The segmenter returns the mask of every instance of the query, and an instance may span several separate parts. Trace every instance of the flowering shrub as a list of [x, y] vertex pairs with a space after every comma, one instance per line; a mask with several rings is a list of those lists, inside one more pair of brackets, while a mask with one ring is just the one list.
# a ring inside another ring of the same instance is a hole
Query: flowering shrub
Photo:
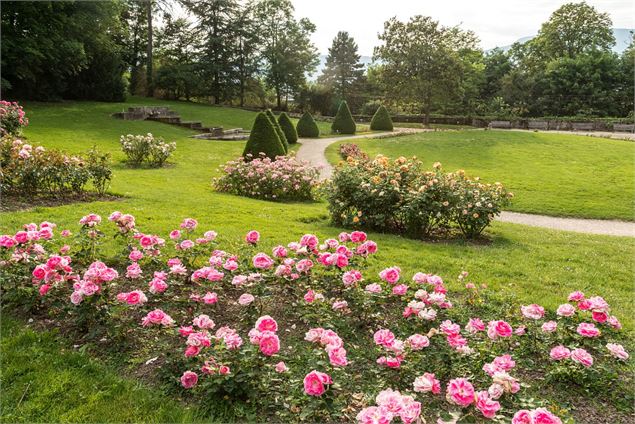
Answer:
[[392, 161], [380, 155], [373, 160], [349, 156], [345, 164], [337, 169], [327, 190], [331, 217], [336, 224], [351, 227], [367, 228], [400, 233], [416, 238], [427, 236], [437, 230], [457, 227], [467, 237], [472, 238], [479, 235], [509, 201], [512, 196], [500, 183], [484, 185], [478, 178], [469, 179], [462, 170], [455, 173], [443, 173], [439, 163], [434, 164], [432, 171], [425, 171], [420, 161], [401, 157]]
[[130, 134], [121, 136], [120, 139], [122, 150], [127, 157], [131, 166], [140, 166], [143, 162], [147, 162], [150, 166], [159, 167], [163, 166], [172, 153], [176, 150], [176, 142], [165, 142], [163, 138], [156, 138], [150, 133], [143, 135], [134, 135]]
[[33, 146], [11, 136], [5, 136], [0, 141], [0, 190], [5, 194], [11, 194], [23, 196], [33, 196], [39, 194], [53, 195], [64, 194], [77, 194], [83, 191], [86, 184], [91, 181], [99, 194], [104, 194], [112, 177], [112, 171], [110, 167], [110, 156], [99, 152], [96, 148], [91, 149], [86, 157], [78, 156], [69, 156], [57, 150], [45, 148], [41, 146]]
[[16, 102], [9, 102], [4, 100], [0, 100], [0, 136], [8, 135], [20, 135], [22, 129], [28, 125], [28, 120], [22, 107]]
[[[102, 355], [109, 345], [119, 359], [124, 352], [132, 357], [130, 363], [146, 374], [153, 371], [175, 390], [188, 391], [191, 397], [208, 402], [251, 402], [262, 421], [358, 421], [362, 423], [417, 422], [420, 418], [434, 422], [472, 422], [492, 420], [516, 423], [561, 423], [569, 412], [550, 401], [535, 400], [550, 392], [566, 392], [581, 388], [587, 402], [591, 397], [613, 402], [615, 392], [630, 398], [634, 388], [629, 353], [620, 342], [620, 323], [603, 297], [574, 292], [554, 311], [537, 304], [520, 305], [491, 297], [484, 288], [468, 281], [465, 271], [457, 279], [465, 288], [451, 293], [440, 276], [421, 272], [407, 272], [395, 265], [373, 273], [368, 266], [379, 247], [358, 230], [321, 241], [311, 233], [287, 244], [265, 249], [259, 233], [253, 229], [230, 251], [219, 246], [216, 231], [200, 231], [198, 221], [188, 217], [166, 237], [143, 232], [132, 215], [113, 211], [106, 228], [100, 215], [89, 214], [79, 219], [80, 230], [59, 229], [51, 222], [31, 223], [14, 233], [0, 236], [1, 285], [4, 307], [17, 307], [44, 321], [56, 320], [68, 335], [76, 334], [84, 343], [95, 344]], [[107, 259], [105, 252], [124, 252]]]
[[342, 159], [347, 160], [349, 156], [355, 159], [369, 159], [366, 153], [362, 152], [358, 145], [351, 143], [344, 143], [339, 146], [339, 154]]
[[314, 190], [319, 181], [319, 169], [309, 166], [308, 162], [299, 160], [294, 156], [280, 156], [273, 160], [263, 156], [252, 160], [247, 160], [243, 157], [228, 162], [220, 167], [224, 175], [219, 178], [213, 180], [213, 184], [218, 191], [245, 196], [269, 200], [314, 200]]

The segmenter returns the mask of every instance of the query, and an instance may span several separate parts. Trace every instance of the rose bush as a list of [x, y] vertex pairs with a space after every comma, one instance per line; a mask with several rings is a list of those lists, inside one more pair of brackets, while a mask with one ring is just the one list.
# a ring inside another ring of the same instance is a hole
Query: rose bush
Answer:
[[478, 237], [513, 196], [500, 183], [490, 184], [481, 183], [478, 178], [469, 179], [462, 170], [455, 173], [444, 173], [439, 163], [434, 164], [432, 171], [425, 171], [421, 162], [415, 159], [409, 160], [402, 157], [392, 160], [380, 155], [371, 160], [358, 156], [348, 156], [347, 161], [337, 168], [327, 190], [330, 214], [334, 223], [350, 227], [367, 228], [404, 234], [414, 238], [426, 237], [437, 231], [456, 227], [468, 238]]
[[358, 145], [353, 143], [344, 143], [339, 146], [339, 154], [342, 159], [346, 160], [350, 157], [357, 159], [369, 159], [366, 153], [362, 152]]
[[213, 180], [213, 185], [218, 191], [250, 197], [268, 200], [313, 200], [315, 196], [315, 190], [319, 182], [319, 169], [309, 166], [308, 162], [299, 160], [294, 156], [280, 156], [273, 160], [264, 156], [250, 160], [241, 157], [228, 162], [220, 167], [224, 175]]
[[100, 194], [104, 194], [107, 189], [112, 176], [110, 155], [101, 153], [94, 147], [90, 150], [86, 156], [74, 155], [67, 155], [58, 150], [45, 148], [41, 146], [33, 146], [19, 139], [8, 135], [0, 138], [0, 191], [4, 194], [33, 197], [39, 194], [51, 195], [70, 194], [77, 194], [83, 192], [87, 183], [91, 181], [96, 191]]
[[134, 135], [130, 134], [121, 136], [120, 139], [122, 150], [127, 157], [130, 165], [136, 167], [140, 166], [143, 162], [147, 162], [150, 166], [159, 167], [163, 166], [167, 160], [176, 149], [176, 142], [165, 142], [163, 138], [156, 138], [150, 133], [144, 135]]
[[69, 337], [103, 355], [110, 350], [119, 359], [130, 357], [129, 366], [145, 375], [153, 372], [174, 391], [189, 391], [188, 397], [202, 402], [247, 402], [258, 411], [258, 420], [303, 421], [416, 422], [420, 417], [444, 422], [496, 420], [517, 423], [559, 423], [566, 409], [536, 395], [548, 396], [551, 390], [564, 393], [581, 388], [586, 395], [611, 401], [617, 393], [632, 397], [633, 383], [628, 350], [622, 345], [621, 324], [604, 298], [575, 291], [554, 310], [535, 304], [519, 305], [508, 299], [491, 296], [484, 287], [468, 281], [463, 271], [451, 291], [439, 275], [402, 270], [398, 265], [371, 272], [378, 246], [359, 230], [323, 240], [310, 233], [287, 244], [266, 248], [257, 230], [249, 231], [241, 243], [221, 245], [217, 232], [200, 230], [197, 220], [188, 217], [166, 237], [144, 232], [131, 214], [113, 212], [108, 227], [97, 213], [80, 218], [79, 229], [60, 229], [52, 222], [30, 223], [13, 233], [0, 236], [0, 286], [4, 305], [44, 323], [55, 323]]
[[0, 100], [0, 136], [8, 135], [12, 135], [16, 136], [20, 134], [23, 128], [27, 126], [29, 122], [22, 107], [16, 102], [9, 102], [4, 100]]

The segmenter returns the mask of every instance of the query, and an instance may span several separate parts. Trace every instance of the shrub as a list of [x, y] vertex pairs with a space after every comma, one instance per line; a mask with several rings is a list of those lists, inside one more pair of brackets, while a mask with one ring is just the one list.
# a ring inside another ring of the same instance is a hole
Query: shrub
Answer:
[[172, 142], [165, 142], [163, 138], [156, 138], [150, 133], [143, 135], [134, 135], [130, 134], [120, 136], [120, 141], [123, 151], [127, 158], [127, 162], [134, 167], [140, 166], [145, 162], [154, 167], [159, 167], [163, 166], [172, 153], [176, 150], [176, 143]]
[[361, 151], [361, 150], [357, 144], [349, 143], [344, 143], [339, 146], [339, 154], [342, 159], [346, 160], [350, 157], [354, 159], [368, 159], [367, 154]]
[[377, 110], [373, 116], [370, 125], [370, 129], [374, 131], [393, 131], [393, 125], [392, 120], [388, 111], [382, 104]]
[[296, 127], [298, 136], [305, 138], [317, 138], [320, 136], [320, 132], [319, 128], [316, 123], [311, 114], [307, 110], [302, 116], [298, 122]]
[[469, 239], [479, 235], [509, 201], [512, 195], [499, 183], [493, 185], [481, 183], [478, 178], [473, 180], [466, 177], [463, 171], [444, 173], [437, 162], [431, 171], [424, 171], [421, 161], [400, 158], [392, 161], [382, 155], [370, 160], [360, 157], [354, 158], [349, 156], [346, 163], [337, 169], [327, 190], [330, 211], [333, 222], [339, 225], [373, 229], [398, 233], [417, 238], [431, 235], [435, 230], [458, 228]]
[[111, 213], [106, 226], [98, 214], [86, 214], [72, 232], [50, 222], [30, 223], [12, 233], [0, 235], [0, 259], [3, 308], [19, 308], [32, 319], [57, 326], [68, 337], [99, 349], [99, 355], [118, 359], [126, 368], [139, 365], [141, 359], [158, 358], [160, 366], [144, 367], [144, 376], [155, 371], [156, 390], [178, 391], [179, 397], [208, 402], [252, 404], [261, 421], [296, 422], [301, 412], [306, 422], [368, 422], [391, 422], [394, 413], [405, 422], [434, 422], [449, 415], [452, 422], [485, 422], [485, 418], [517, 423], [560, 422], [545, 406], [566, 416], [567, 399], [549, 394], [573, 390], [587, 400], [600, 396], [603, 408], [618, 393], [632, 400], [633, 380], [628, 353], [619, 342], [628, 338], [620, 333], [621, 324], [603, 297], [573, 291], [556, 310], [536, 304], [521, 305], [509, 297], [494, 296], [462, 274], [450, 285], [424, 269], [402, 270], [397, 266], [377, 270], [374, 255], [382, 249], [363, 232], [355, 231], [323, 240], [309, 233], [296, 240], [262, 240], [258, 231], [249, 231], [242, 242], [219, 242], [216, 232], [200, 230], [198, 221], [189, 217], [165, 236], [145, 232], [130, 214]]
[[354, 134], [356, 131], [356, 125], [351, 114], [350, 110], [346, 101], [342, 101], [338, 108], [337, 113], [331, 126], [332, 132], [340, 134]]
[[314, 189], [319, 183], [319, 170], [308, 165], [308, 162], [298, 160], [293, 156], [280, 156], [275, 161], [263, 155], [262, 156], [249, 161], [243, 157], [220, 166], [224, 175], [213, 182], [217, 190], [233, 194], [269, 200], [314, 200]]
[[284, 148], [285, 154], [288, 153], [289, 145], [285, 135], [276, 118], [271, 109], [267, 109], [266, 112], [267, 116], [270, 120]]
[[272, 122], [265, 113], [261, 112], [256, 116], [254, 124], [250, 133], [250, 135], [242, 155], [248, 160], [259, 157], [261, 153], [273, 160], [277, 157], [285, 155], [285, 150]]
[[84, 191], [84, 186], [92, 180], [94, 187], [100, 194], [104, 193], [111, 178], [112, 172], [110, 166], [109, 155], [99, 153], [94, 147], [89, 153], [87, 158], [80, 156], [70, 156], [53, 149], [48, 150], [40, 146], [35, 147], [11, 136], [5, 136], [0, 141], [0, 191], [4, 194], [30, 197], [40, 195], [78, 194]]
[[19, 135], [22, 131], [22, 129], [28, 125], [28, 120], [22, 107], [16, 102], [11, 102], [0, 100], [0, 137], [7, 134], [12, 135]]
[[289, 144], [293, 144], [297, 143], [298, 135], [296, 130], [287, 113], [283, 112], [279, 115], [278, 123], [284, 133], [286, 139]]

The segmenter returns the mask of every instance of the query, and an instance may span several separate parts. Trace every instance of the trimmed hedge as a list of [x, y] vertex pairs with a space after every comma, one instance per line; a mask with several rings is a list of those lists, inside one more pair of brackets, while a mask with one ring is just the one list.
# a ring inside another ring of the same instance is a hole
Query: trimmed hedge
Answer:
[[320, 130], [316, 123], [311, 114], [308, 111], [303, 114], [301, 118], [298, 122], [296, 127], [298, 136], [308, 138], [318, 138], [320, 134]]
[[342, 101], [339, 106], [337, 113], [331, 126], [332, 132], [340, 134], [355, 134], [356, 130], [356, 125], [354, 121], [351, 113], [346, 101]]
[[382, 105], [381, 105], [374, 114], [370, 124], [370, 129], [375, 131], [379, 130], [386, 131], [393, 131], [393, 123], [387, 109]]
[[283, 131], [279, 125], [277, 120], [271, 109], [267, 109], [265, 112], [267, 116], [270, 120], [283, 146], [285, 151], [285, 155], [288, 151], [289, 147], [288, 142], [285, 135]]
[[283, 111], [278, 118], [278, 123], [284, 134], [288, 143], [289, 144], [293, 144], [297, 143], [298, 135], [296, 130], [288, 115]]
[[251, 131], [250, 136], [247, 142], [242, 156], [249, 159], [248, 155], [251, 155], [251, 159], [259, 157], [261, 152], [265, 155], [273, 160], [278, 156], [285, 156], [285, 148], [276, 132], [274, 125], [268, 117], [266, 113], [260, 112], [257, 116]]

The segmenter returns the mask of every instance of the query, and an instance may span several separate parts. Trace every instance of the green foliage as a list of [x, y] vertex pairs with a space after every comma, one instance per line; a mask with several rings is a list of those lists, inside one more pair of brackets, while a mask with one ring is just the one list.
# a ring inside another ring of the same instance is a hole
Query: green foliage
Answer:
[[298, 122], [296, 127], [298, 136], [305, 138], [316, 138], [320, 136], [320, 130], [317, 125], [311, 114], [307, 110]]
[[346, 101], [342, 101], [339, 106], [337, 113], [331, 126], [332, 132], [340, 134], [354, 134], [356, 131], [356, 125], [351, 114], [350, 110]]
[[2, 78], [10, 83], [10, 88], [2, 95], [20, 98], [48, 99], [71, 98], [85, 98], [109, 101], [120, 101], [124, 99], [126, 86], [123, 81], [124, 64], [121, 57], [120, 47], [117, 43], [121, 36], [120, 15], [121, 2], [69, 2], [43, 1], [39, 2], [7, 2], [2, 4]]
[[364, 66], [360, 61], [360, 57], [357, 44], [351, 36], [345, 31], [340, 31], [333, 40], [332, 45], [329, 49], [322, 75], [318, 76], [318, 82], [329, 88], [338, 98], [353, 102], [354, 105], [360, 103], [360, 94], [364, 77]]
[[267, 116], [270, 120], [284, 148], [286, 154], [289, 148], [289, 145], [284, 132], [283, 131], [271, 109], [267, 109], [265, 112]]
[[272, 122], [268, 117], [266, 113], [260, 112], [257, 116], [251, 131], [250, 135], [242, 155], [246, 159], [259, 157], [261, 153], [273, 160], [278, 156], [285, 156], [285, 150]]
[[373, 116], [370, 125], [370, 129], [375, 131], [379, 130], [384, 131], [393, 131], [393, 125], [392, 120], [388, 111], [382, 104], [377, 110]]
[[284, 134], [288, 143], [293, 144], [297, 143], [298, 135], [295, 127], [291, 121], [288, 115], [283, 111], [279, 116], [278, 123]]
[[160, 137], [156, 138], [150, 133], [143, 135], [134, 135], [130, 134], [121, 136], [120, 139], [122, 150], [127, 157], [129, 164], [134, 167], [140, 166], [143, 162], [147, 162], [150, 166], [157, 167], [162, 167], [167, 160], [176, 149], [176, 143], [172, 142], [166, 142]]

